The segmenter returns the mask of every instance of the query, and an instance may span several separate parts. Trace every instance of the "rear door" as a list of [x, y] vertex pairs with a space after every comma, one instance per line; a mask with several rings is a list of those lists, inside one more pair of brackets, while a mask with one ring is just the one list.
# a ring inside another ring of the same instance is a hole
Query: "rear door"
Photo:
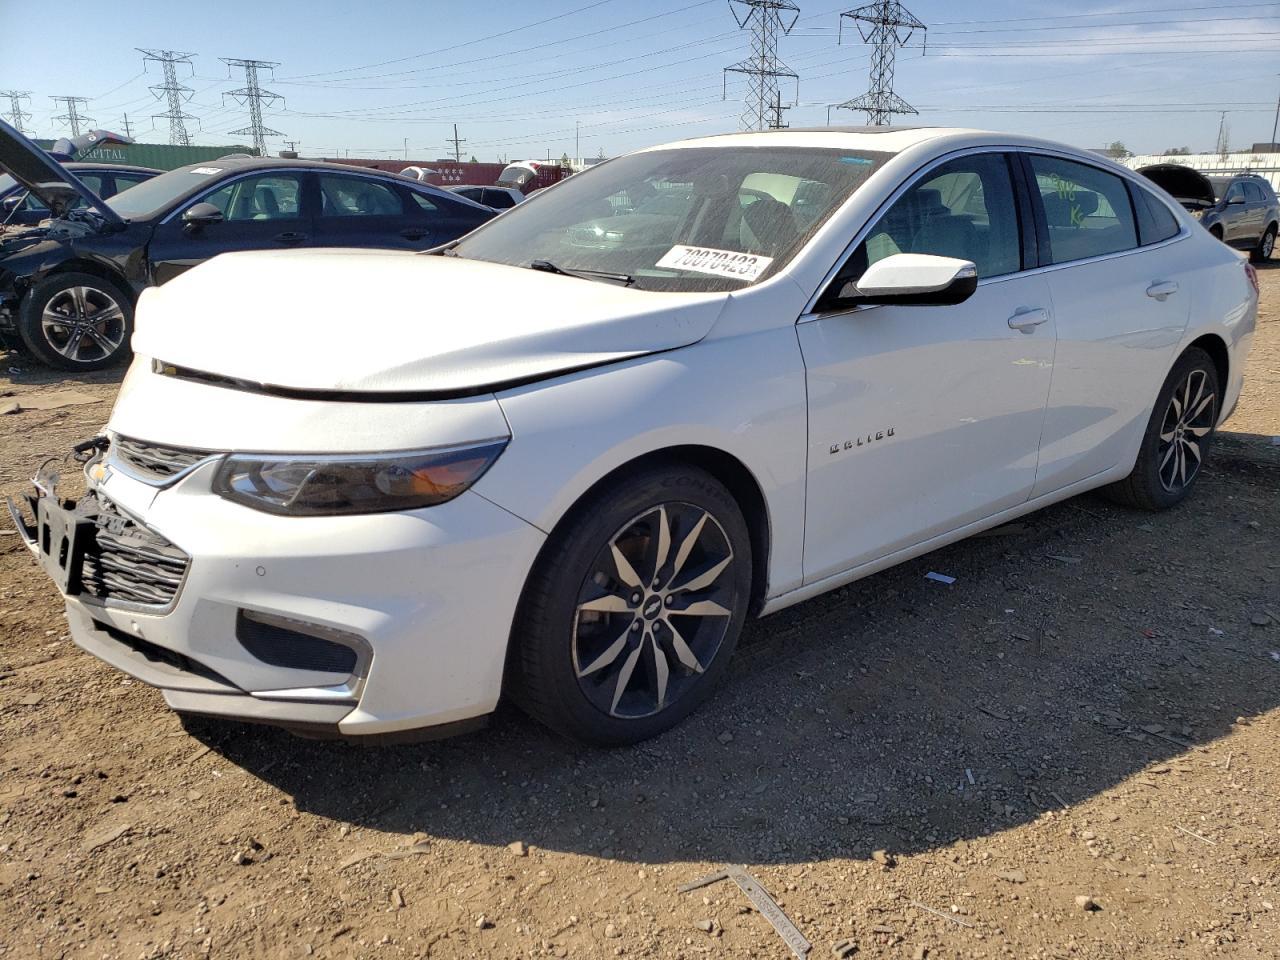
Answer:
[[[165, 217], [155, 229], [148, 250], [154, 283], [163, 283], [190, 268], [220, 253], [233, 251], [292, 248], [312, 245], [313, 221], [305, 188], [309, 175], [299, 171], [265, 170], [225, 180], [184, 203]], [[223, 222], [193, 228], [182, 220], [182, 214], [198, 203], [210, 203], [223, 212]]]
[[[1130, 458], [1188, 319], [1191, 296], [1178, 262], [1189, 254], [1181, 227], [1159, 197], [1117, 174], [1077, 159], [1036, 153], [1025, 157], [1041, 239], [1040, 248], [1057, 325], [1058, 344], [1033, 496], [1049, 493], [1096, 476]], [[1135, 201], [1142, 204], [1141, 219]]]
[[1248, 232], [1242, 239], [1253, 241], [1260, 239], [1266, 225], [1266, 218], [1270, 205], [1267, 197], [1262, 188], [1256, 181], [1243, 181], [1246, 198], [1246, 203], [1249, 213], [1247, 222]]
[[397, 186], [381, 180], [338, 173], [320, 172], [317, 176], [320, 210], [317, 220], [316, 246], [403, 249], [424, 249], [432, 245], [432, 225], [410, 208], [409, 200]]

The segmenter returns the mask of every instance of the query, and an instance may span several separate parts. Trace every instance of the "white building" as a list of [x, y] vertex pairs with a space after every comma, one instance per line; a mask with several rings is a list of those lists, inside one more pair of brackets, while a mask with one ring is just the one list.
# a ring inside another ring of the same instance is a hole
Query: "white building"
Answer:
[[1209, 175], [1238, 173], [1247, 171], [1258, 174], [1266, 178], [1276, 190], [1280, 193], [1280, 153], [1230, 153], [1225, 160], [1217, 153], [1164, 156], [1156, 155], [1132, 156], [1119, 161], [1132, 169], [1163, 163], [1181, 164]]

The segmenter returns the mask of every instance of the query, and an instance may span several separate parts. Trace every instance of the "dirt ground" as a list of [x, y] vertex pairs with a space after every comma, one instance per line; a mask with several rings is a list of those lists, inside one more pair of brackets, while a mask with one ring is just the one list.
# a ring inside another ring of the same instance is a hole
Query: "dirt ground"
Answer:
[[[638, 748], [603, 752], [566, 743], [505, 708], [486, 732], [444, 743], [378, 748], [302, 740], [274, 729], [177, 719], [154, 692], [79, 652], [67, 637], [58, 597], [11, 532], [0, 534], [0, 956], [7, 958], [307, 957], [789, 957], [767, 920], [728, 881], [682, 895], [675, 888], [730, 863], [745, 863], [813, 944], [812, 958], [1276, 958], [1280, 942], [1280, 446], [1280, 264], [1264, 273], [1264, 308], [1243, 397], [1191, 502], [1159, 516], [1129, 512], [1090, 496], [1071, 501], [753, 624], [720, 695], [677, 731]], [[102, 402], [0, 417], [0, 490], [17, 490], [44, 458], [57, 455], [104, 423], [119, 374], [69, 383], [10, 356], [0, 386], [20, 402], [71, 387]], [[958, 578], [951, 587], [923, 578], [932, 569]]]

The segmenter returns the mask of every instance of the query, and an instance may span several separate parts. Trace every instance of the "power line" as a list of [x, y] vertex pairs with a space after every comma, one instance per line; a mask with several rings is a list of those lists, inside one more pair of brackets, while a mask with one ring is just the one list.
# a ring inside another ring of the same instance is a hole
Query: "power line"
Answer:
[[790, 0], [729, 0], [729, 6], [740, 29], [751, 29], [751, 57], [724, 69], [724, 94], [727, 98], [727, 74], [740, 73], [748, 77], [748, 92], [740, 121], [743, 129], [766, 129], [780, 95], [778, 80], [782, 78], [795, 79], [798, 100], [799, 77], [777, 57], [778, 36], [788, 34], [799, 18], [799, 7]]
[[73, 138], [80, 135], [80, 124], [94, 122], [93, 118], [80, 114], [78, 109], [80, 105], [87, 106], [88, 99], [84, 97], [70, 96], [51, 96], [55, 104], [64, 103], [67, 113], [53, 117], [53, 120], [63, 122], [70, 128]]
[[869, 124], [875, 126], [890, 125], [894, 114], [916, 114], [917, 110], [894, 92], [893, 86], [897, 48], [905, 46], [915, 32], [927, 30], [926, 25], [895, 0], [878, 0], [873, 3], [842, 13], [839, 19], [842, 40], [843, 23], [846, 18], [855, 23], [864, 42], [875, 46], [870, 72], [870, 85], [867, 93], [838, 105], [842, 109], [866, 111]]
[[280, 63], [257, 60], [230, 58], [221, 58], [229, 67], [242, 67], [245, 72], [245, 87], [223, 94], [236, 100], [240, 105], [249, 107], [250, 125], [227, 132], [232, 135], [251, 135], [258, 157], [266, 157], [265, 136], [284, 136], [281, 132], [265, 127], [262, 116], [262, 101], [273, 104], [284, 99], [280, 95], [260, 87], [258, 80], [258, 69], [273, 70]]
[[22, 109], [21, 100], [31, 101], [30, 91], [12, 90], [0, 91], [0, 97], [8, 98], [10, 105], [10, 111], [6, 116], [10, 124], [21, 134], [25, 134], [24, 120], [31, 121], [32, 115]]
[[168, 108], [165, 113], [153, 115], [153, 119], [167, 119], [170, 123], [170, 145], [190, 146], [190, 138], [185, 125], [186, 120], [198, 120], [195, 116], [184, 112], [182, 105], [184, 101], [189, 101], [194, 94], [192, 89], [178, 82], [175, 69], [179, 63], [190, 67], [194, 76], [194, 67], [191, 61], [194, 54], [163, 50], [135, 48], [144, 55], [144, 70], [147, 62], [152, 61], [162, 64], [164, 83], [153, 85], [149, 88], [157, 99], [164, 95]]

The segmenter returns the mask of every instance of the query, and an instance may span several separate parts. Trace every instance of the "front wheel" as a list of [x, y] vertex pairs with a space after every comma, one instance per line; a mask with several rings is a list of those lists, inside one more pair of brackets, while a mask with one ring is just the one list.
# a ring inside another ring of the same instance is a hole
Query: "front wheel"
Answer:
[[750, 536], [739, 506], [722, 483], [698, 468], [675, 464], [648, 468], [594, 493], [578, 507], [548, 542], [526, 588], [513, 641], [516, 645], [514, 697], [527, 712], [550, 727], [576, 739], [599, 745], [631, 744], [656, 735], [678, 723], [709, 695], [727, 667], [744, 622], [750, 596], [752, 563]]
[[1267, 229], [1257, 245], [1251, 253], [1251, 260], [1255, 263], [1265, 263], [1271, 260], [1274, 249], [1277, 233], [1277, 226], [1272, 223]]
[[1188, 349], [1179, 359], [1162, 387], [1148, 424], [1134, 469], [1128, 477], [1103, 491], [1113, 499], [1126, 505], [1152, 510], [1167, 509], [1185, 498], [1198, 478], [1216, 425], [1220, 403], [1220, 386], [1216, 367], [1207, 353], [1195, 347]]
[[18, 332], [28, 351], [38, 360], [51, 367], [76, 372], [100, 369], [121, 360], [128, 354], [133, 322], [133, 305], [128, 295], [116, 284], [91, 274], [67, 273], [54, 275], [37, 283], [23, 300], [18, 317]]

